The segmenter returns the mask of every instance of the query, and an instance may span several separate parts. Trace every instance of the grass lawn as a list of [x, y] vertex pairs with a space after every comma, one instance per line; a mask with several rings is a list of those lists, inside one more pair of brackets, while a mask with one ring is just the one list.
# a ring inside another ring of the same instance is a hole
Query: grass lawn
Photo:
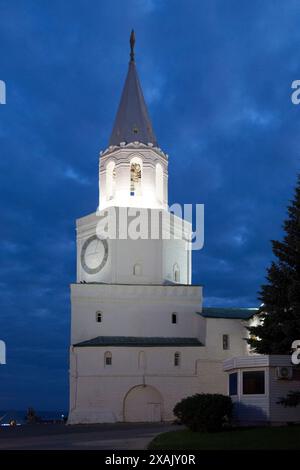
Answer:
[[192, 432], [185, 429], [178, 431], [172, 431], [158, 435], [149, 445], [148, 449], [155, 450], [224, 450], [272, 449], [300, 449], [300, 426], [296, 426], [273, 427], [269, 427], [241, 429], [215, 433], [208, 433]]

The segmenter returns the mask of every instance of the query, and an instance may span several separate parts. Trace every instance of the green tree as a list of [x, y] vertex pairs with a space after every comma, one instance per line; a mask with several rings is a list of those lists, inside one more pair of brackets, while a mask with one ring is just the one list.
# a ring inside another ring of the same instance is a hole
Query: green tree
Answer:
[[300, 176], [299, 174], [294, 198], [288, 207], [288, 217], [283, 226], [284, 230], [284, 237], [282, 241], [272, 241], [272, 247], [276, 260], [272, 262], [270, 266], [267, 270], [267, 284], [263, 285], [259, 294], [259, 298], [262, 302], [258, 315], [260, 322], [257, 326], [253, 326], [248, 328], [250, 335], [248, 342], [255, 352], [263, 354], [289, 354], [291, 350], [292, 341], [300, 339]]

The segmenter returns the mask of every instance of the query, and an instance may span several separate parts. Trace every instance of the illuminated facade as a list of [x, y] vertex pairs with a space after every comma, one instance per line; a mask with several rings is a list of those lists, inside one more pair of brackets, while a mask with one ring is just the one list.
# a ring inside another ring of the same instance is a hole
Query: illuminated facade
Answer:
[[[191, 284], [192, 261], [189, 240], [192, 226], [178, 217], [172, 217], [156, 238], [143, 238], [111, 236], [104, 240], [98, 237], [102, 218], [122, 227], [121, 209], [137, 211], [146, 209], [157, 225], [161, 217], [168, 217], [168, 156], [159, 148], [149, 116], [138, 77], [134, 56], [134, 36], [132, 35], [129, 68], [108, 148], [100, 154], [99, 175], [99, 204], [96, 212], [77, 220], [77, 282], [71, 285], [72, 317], [70, 359], [70, 404], [69, 423], [171, 420], [173, 407], [183, 397], [201, 391], [226, 393], [227, 384], [221, 361], [232, 356], [247, 353], [244, 324], [239, 315], [232, 318], [212, 317], [202, 312], [202, 287]], [[163, 233], [168, 230], [177, 236], [166, 238]], [[223, 336], [229, 335], [227, 344]]]

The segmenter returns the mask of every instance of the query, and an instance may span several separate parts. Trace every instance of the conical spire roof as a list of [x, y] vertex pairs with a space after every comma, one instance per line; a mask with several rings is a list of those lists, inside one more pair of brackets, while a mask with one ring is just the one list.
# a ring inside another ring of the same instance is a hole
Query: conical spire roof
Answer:
[[131, 49], [129, 67], [119, 106], [110, 140], [108, 145], [120, 145], [120, 142], [124, 142], [128, 143], [138, 141], [146, 144], [151, 143], [157, 147], [157, 143], [147, 108], [138, 76], [134, 56], [134, 48], [135, 40], [134, 31], [131, 31], [130, 42]]

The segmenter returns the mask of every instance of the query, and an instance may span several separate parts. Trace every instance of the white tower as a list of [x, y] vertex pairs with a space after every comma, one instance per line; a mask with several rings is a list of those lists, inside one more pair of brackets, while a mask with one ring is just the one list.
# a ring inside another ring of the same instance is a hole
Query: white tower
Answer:
[[[71, 326], [70, 373], [70, 406], [69, 423], [129, 421], [156, 421], [172, 419], [172, 409], [178, 400], [199, 390], [199, 362], [205, 359], [205, 347], [206, 321], [200, 314], [202, 303], [202, 287], [191, 285], [191, 254], [188, 241], [191, 226], [178, 217], [168, 217], [168, 156], [158, 147], [137, 74], [134, 56], [134, 33], [130, 39], [131, 51], [128, 73], [108, 148], [100, 155], [99, 174], [100, 199], [97, 211], [77, 220], [77, 282], [71, 285], [72, 320]], [[154, 227], [159, 227], [158, 237], [131, 237], [110, 236], [104, 240], [98, 238], [99, 228], [104, 220], [115, 223], [118, 229], [123, 229], [125, 224], [123, 217], [124, 210], [134, 217], [144, 211], [155, 220]], [[164, 235], [171, 230], [172, 236], [168, 238]], [[161, 219], [168, 221], [160, 226]]]
[[[168, 156], [158, 147], [141, 88], [134, 59], [134, 36], [131, 35], [131, 59], [120, 103], [108, 148], [100, 154], [99, 165], [99, 204], [97, 212], [77, 220], [77, 282], [95, 282], [119, 284], [163, 284], [167, 282], [191, 284], [191, 255], [187, 242], [191, 229], [190, 224], [177, 217], [170, 217], [168, 210]], [[150, 236], [145, 239], [131, 239], [116, 235], [108, 238], [104, 243], [97, 238], [101, 221], [108, 218], [114, 228], [120, 224], [124, 229], [124, 219], [122, 209], [127, 209], [128, 222], [140, 215], [149, 219], [147, 231], [156, 229], [160, 234], [155, 238]], [[171, 240], [167, 240], [161, 231], [170, 232]]]

